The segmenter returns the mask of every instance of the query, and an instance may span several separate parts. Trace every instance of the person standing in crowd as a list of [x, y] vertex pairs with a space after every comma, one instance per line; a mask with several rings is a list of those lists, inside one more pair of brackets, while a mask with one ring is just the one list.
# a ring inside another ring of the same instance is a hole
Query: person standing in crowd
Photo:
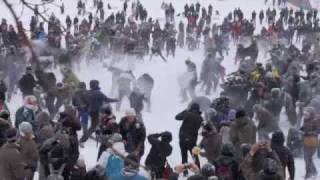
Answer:
[[15, 121], [15, 127], [18, 128], [21, 122], [28, 122], [32, 125], [33, 129], [36, 129], [37, 127], [37, 123], [35, 120], [36, 114], [39, 109], [38, 110], [37, 100], [35, 96], [28, 96], [24, 97], [24, 105], [17, 110], [16, 112]]
[[[272, 134], [271, 145], [272, 150], [276, 152], [279, 157], [282, 164], [283, 170], [286, 171], [286, 167], [288, 170], [289, 174], [289, 178], [290, 180], [295, 179], [295, 163], [294, 158], [292, 154], [288, 148], [284, 146], [285, 139], [284, 134], [280, 131], [278, 131]], [[283, 172], [284, 175], [286, 175], [286, 173], [287, 172]]]
[[34, 179], [34, 175], [37, 169], [37, 166], [39, 158], [38, 147], [35, 141], [33, 140], [34, 136], [33, 130], [31, 124], [28, 122], [22, 122], [19, 126], [20, 138], [18, 142], [20, 146], [20, 151], [22, 158], [23, 162], [25, 163], [26, 179], [27, 180], [32, 180]]
[[151, 169], [152, 173], [152, 177], [157, 179], [162, 178], [163, 178], [164, 172], [167, 163], [167, 157], [171, 155], [173, 147], [169, 144], [172, 140], [172, 135], [170, 132], [166, 131], [159, 134], [152, 134], [148, 136], [148, 141], [151, 145], [152, 146], [146, 160], [145, 165]]
[[19, 149], [19, 146], [17, 142], [19, 134], [18, 130], [14, 128], [10, 128], [12, 129], [7, 130], [6, 135], [7, 141], [6, 145], [5, 143], [1, 149], [0, 147], [0, 170], [1, 178], [11, 180], [21, 180], [26, 178], [27, 176], [26, 175], [27, 173], [25, 168], [25, 164], [23, 160], [23, 157]]
[[126, 151], [130, 154], [134, 154], [139, 158], [139, 162], [144, 153], [145, 148], [144, 144], [146, 137], [146, 129], [143, 123], [136, 118], [136, 114], [134, 109], [131, 108], [126, 111], [126, 116], [122, 118], [119, 124], [120, 128], [120, 133], [126, 143], [125, 144]]
[[36, 81], [32, 73], [32, 68], [33, 67], [29, 66], [26, 68], [26, 72], [19, 81], [19, 87], [23, 95], [23, 97], [30, 95], [33, 95], [33, 89], [34, 89], [36, 85]]
[[317, 150], [318, 146], [318, 141], [319, 123], [318, 119], [316, 117], [316, 112], [314, 108], [312, 107], [306, 107], [304, 110], [304, 115], [303, 113], [304, 119], [304, 123], [302, 127], [302, 131], [304, 132], [304, 158], [306, 166], [306, 173], [305, 178], [317, 177], [317, 170], [315, 165], [313, 161], [313, 157], [315, 154]]
[[[191, 103], [190, 108], [189, 108], [176, 115], [175, 119], [182, 122], [179, 133], [179, 142], [181, 153], [182, 159], [182, 163], [187, 163], [188, 161], [188, 150], [192, 155], [192, 148], [196, 146], [197, 141], [198, 137], [198, 132], [200, 128], [203, 121], [202, 117], [201, 116], [200, 107], [198, 104], [194, 103], [192, 105]], [[198, 156], [193, 157], [195, 158], [196, 163], [200, 168], [200, 164]], [[188, 172], [186, 170], [183, 175], [187, 176]]]
[[[236, 117], [235, 121], [231, 124], [230, 135], [231, 141], [233, 144], [235, 148], [235, 152], [240, 152], [240, 148], [242, 144], [249, 144], [251, 145], [256, 143], [256, 127], [253, 121], [247, 116], [245, 111], [241, 110], [238, 110], [236, 113]], [[239, 157], [239, 153], [235, 153], [238, 155]]]

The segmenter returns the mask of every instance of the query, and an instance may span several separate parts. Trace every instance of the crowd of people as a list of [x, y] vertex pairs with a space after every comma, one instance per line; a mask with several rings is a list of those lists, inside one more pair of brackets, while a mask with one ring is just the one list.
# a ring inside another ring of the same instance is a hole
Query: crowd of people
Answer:
[[[101, 179], [118, 180], [168, 179], [173, 180], [183, 176], [187, 179], [250, 180], [272, 180], [297, 179], [295, 171], [295, 158], [305, 158], [305, 179], [317, 179], [317, 169], [313, 161], [315, 153], [320, 157], [318, 134], [320, 130], [319, 110], [320, 106], [320, 72], [319, 19], [317, 10], [289, 9], [285, 0], [278, 0], [278, 8], [273, 0], [273, 7], [259, 12], [254, 10], [249, 18], [245, 17], [243, 12], [239, 7], [222, 19], [222, 23], [213, 22], [213, 16], [220, 16], [219, 10], [214, 10], [213, 4], [206, 7], [198, 3], [185, 5], [183, 13], [176, 13], [175, 8], [172, 4], [163, 3], [161, 7], [164, 11], [165, 21], [163, 28], [161, 23], [148, 15], [148, 10], [138, 1], [134, 2], [124, 1], [123, 6], [116, 14], [112, 13], [105, 18], [106, 10], [103, 0], [94, 0], [94, 12], [90, 12], [82, 0], [77, 3], [77, 14], [73, 19], [67, 14], [65, 24], [53, 13], [47, 21], [42, 22], [37, 5], [34, 9], [34, 14], [31, 18], [29, 40], [36, 53], [31, 55], [22, 34], [4, 18], [0, 24], [0, 175], [3, 180], [33, 180], [37, 171], [40, 180], [97, 180]], [[176, 48], [183, 48], [189, 51], [203, 49], [205, 58], [198, 74], [196, 63], [190, 58], [185, 60], [186, 71], [178, 77], [181, 94], [181, 101], [190, 103], [187, 108], [175, 116], [176, 120], [181, 122], [179, 134], [179, 144], [181, 152], [181, 163], [170, 164], [167, 160], [174, 148], [171, 144], [173, 137], [172, 132], [167, 131], [147, 135], [147, 128], [144, 123], [143, 111], [152, 112], [152, 91], [155, 83], [153, 77], [146, 73], [136, 78], [133, 71], [119, 68], [116, 64], [127, 56], [142, 60], [147, 56], [159, 55], [164, 62], [168, 61], [167, 56], [175, 57]], [[91, 63], [111, 59], [109, 64], [103, 64], [112, 75], [111, 98], [101, 91], [100, 81], [93, 79], [87, 84], [77, 77], [73, 71], [81, 59]], [[87, 168], [84, 160], [80, 158], [79, 148], [85, 148], [89, 139], [96, 141], [99, 145], [97, 161], [94, 167]], [[221, 62], [231, 56], [229, 50], [235, 46], [236, 50], [234, 61], [240, 67], [234, 72], [228, 75]], [[17, 91], [21, 92], [24, 104], [14, 112], [8, 108], [8, 103], [14, 103], [12, 97], [18, 95]], [[130, 108], [126, 109], [124, 117], [117, 121], [115, 110], [119, 112], [124, 98], [129, 98]], [[56, 74], [51, 69], [61, 69], [62, 81], [57, 81]], [[220, 86], [223, 90], [218, 98], [213, 96]], [[288, 135], [285, 128], [279, 125], [287, 122], [289, 128]], [[151, 144], [150, 152], [145, 152], [145, 143]], [[62, 3], [61, 14], [65, 13], [65, 7]], [[206, 96], [196, 95], [202, 90]], [[108, 2], [108, 10], [113, 9]], [[267, 59], [265, 63], [260, 63], [262, 59]], [[177, 16], [181, 21], [176, 23]], [[142, 161], [144, 154], [147, 160]]]

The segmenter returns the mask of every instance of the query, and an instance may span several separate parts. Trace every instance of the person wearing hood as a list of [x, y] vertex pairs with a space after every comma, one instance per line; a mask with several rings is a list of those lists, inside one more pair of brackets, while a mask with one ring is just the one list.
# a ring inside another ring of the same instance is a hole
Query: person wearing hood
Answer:
[[37, 129], [37, 124], [35, 120], [36, 113], [38, 110], [37, 100], [35, 96], [25, 96], [24, 99], [24, 105], [17, 110], [16, 112], [15, 127], [18, 128], [20, 124], [20, 123], [25, 122], [25, 121], [30, 123], [31, 124], [33, 129]]
[[26, 172], [25, 165], [26, 165], [23, 161], [22, 154], [20, 153], [19, 146], [17, 143], [18, 138], [19, 134], [18, 130], [14, 128], [10, 128], [12, 129], [7, 130], [6, 134], [7, 142], [0, 149], [0, 169], [1, 179], [10, 180], [21, 180], [26, 178]]
[[48, 139], [54, 136], [55, 132], [54, 132], [55, 130], [52, 123], [53, 123], [50, 118], [50, 115], [46, 112], [40, 112], [36, 117], [36, 121], [38, 124], [38, 129], [35, 130], [35, 132], [37, 139], [37, 144], [40, 146]]
[[[191, 104], [189, 108], [176, 115], [175, 119], [179, 121], [183, 121], [179, 131], [179, 142], [181, 153], [182, 158], [182, 162], [183, 164], [188, 162], [188, 150], [192, 155], [192, 148], [196, 146], [197, 141], [198, 137], [198, 132], [200, 128], [203, 121], [200, 110], [200, 106], [198, 104], [195, 103]], [[195, 156], [195, 160], [197, 165], [200, 167], [200, 164], [198, 156]], [[187, 175], [187, 171], [185, 171], [184, 173], [185, 177]]]
[[167, 164], [167, 157], [171, 155], [172, 151], [172, 146], [169, 144], [172, 140], [172, 135], [170, 132], [166, 131], [159, 134], [152, 134], [148, 136], [148, 140], [151, 145], [151, 148], [149, 153], [146, 159], [145, 165], [150, 168], [153, 174], [152, 176], [157, 179], [162, 178], [164, 173], [166, 162]]
[[224, 144], [222, 148], [220, 156], [214, 161], [214, 164], [216, 168], [216, 174], [219, 179], [230, 179], [234, 180], [238, 178], [239, 176], [239, 165], [236, 160], [236, 158], [234, 155], [234, 149], [232, 145], [233, 144]]
[[136, 114], [134, 109], [131, 108], [126, 111], [126, 116], [122, 118], [119, 124], [120, 128], [120, 133], [126, 143], [125, 144], [126, 151], [129, 153], [136, 154], [139, 158], [139, 159], [143, 156], [144, 152], [144, 144], [146, 137], [146, 129], [143, 123], [137, 119]]
[[[202, 139], [200, 143], [200, 152], [199, 154], [204, 157], [209, 161], [207, 162], [213, 163], [220, 154], [222, 145], [222, 138], [215, 127], [209, 122], [203, 121], [201, 129], [202, 129], [201, 134], [203, 138]], [[196, 147], [192, 149], [194, 155], [196, 152], [197, 154], [196, 149], [197, 147]], [[201, 152], [201, 150], [202, 149], [205, 151]]]
[[[289, 175], [289, 179], [291, 180], [295, 179], [295, 167], [294, 158], [292, 154], [288, 148], [284, 146], [284, 143], [285, 139], [284, 134], [280, 131], [276, 131], [278, 132], [273, 133], [271, 141], [271, 149], [277, 153], [279, 157], [284, 171], [286, 170], [287, 167], [288, 169]], [[284, 172], [284, 176], [286, 173]]]
[[[256, 127], [253, 121], [247, 116], [245, 111], [241, 110], [237, 110], [235, 118], [236, 117], [235, 121], [231, 124], [230, 133], [230, 138], [235, 148], [235, 152], [240, 152], [240, 148], [242, 144], [252, 144], [256, 143]], [[240, 155], [238, 154], [237, 154], [238, 156]]]
[[23, 97], [30, 95], [33, 95], [33, 90], [36, 85], [36, 81], [32, 73], [32, 68], [33, 67], [29, 66], [26, 68], [26, 72], [19, 81], [19, 87], [23, 95]]
[[88, 133], [83, 135], [80, 140], [81, 144], [82, 143], [86, 142], [88, 138], [92, 135], [93, 132], [95, 132], [97, 126], [99, 121], [99, 112], [101, 108], [104, 103], [106, 104], [115, 102], [119, 101], [117, 99], [113, 99], [108, 97], [104, 94], [101, 91], [99, 85], [99, 81], [95, 80], [91, 80], [90, 83], [90, 89], [88, 92], [88, 109], [91, 121], [91, 126], [88, 131]]
[[259, 176], [259, 174], [264, 168], [265, 163], [268, 158], [272, 159], [276, 162], [278, 169], [277, 167], [276, 173], [280, 175], [282, 180], [284, 179], [284, 170], [283, 170], [281, 162], [276, 152], [272, 151], [272, 150], [268, 142], [264, 141], [257, 143], [252, 146], [250, 151], [240, 164], [240, 168], [242, 173], [246, 180], [257, 180]]
[[285, 179], [278, 174], [279, 165], [275, 160], [268, 158], [267, 158], [264, 163], [264, 165], [263, 170], [261, 170], [257, 178], [257, 180], [283, 180]]
[[38, 148], [36, 142], [33, 140], [34, 136], [33, 130], [31, 124], [28, 122], [22, 122], [19, 126], [20, 138], [18, 142], [20, 146], [20, 151], [22, 158], [23, 162], [25, 163], [26, 179], [27, 180], [33, 180], [34, 176], [34, 172], [35, 173], [37, 169], [37, 165], [39, 158]]
[[306, 173], [305, 178], [316, 177], [317, 175], [317, 170], [315, 165], [313, 161], [313, 157], [317, 150], [318, 145], [319, 147], [318, 140], [319, 126], [319, 122], [315, 116], [315, 109], [312, 107], [306, 107], [304, 110], [304, 115], [303, 113], [304, 119], [304, 123], [301, 129], [304, 133], [304, 158], [306, 166]]

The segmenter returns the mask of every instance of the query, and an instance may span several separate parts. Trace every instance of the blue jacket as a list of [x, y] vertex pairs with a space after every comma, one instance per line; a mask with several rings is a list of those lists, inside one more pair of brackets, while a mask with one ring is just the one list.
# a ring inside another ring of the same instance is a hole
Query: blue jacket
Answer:
[[139, 174], [139, 172], [135, 170], [127, 169], [123, 169], [121, 173], [119, 174], [120, 175], [109, 180], [147, 180], [147, 178]]
[[100, 91], [100, 88], [94, 88], [96, 89], [91, 89], [88, 93], [89, 108], [89, 112], [96, 112], [100, 110], [101, 106], [105, 103], [110, 103], [119, 101], [117, 99], [113, 99], [108, 97]]

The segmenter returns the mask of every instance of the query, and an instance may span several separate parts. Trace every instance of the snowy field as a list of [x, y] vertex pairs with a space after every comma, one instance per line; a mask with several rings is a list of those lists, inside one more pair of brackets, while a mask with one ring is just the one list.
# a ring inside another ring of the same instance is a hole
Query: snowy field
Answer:
[[[197, 64], [198, 72], [204, 57], [202, 49], [190, 52], [185, 49], [178, 48], [176, 54], [176, 58], [169, 57], [168, 63], [164, 63], [159, 57], [154, 57], [151, 63], [147, 57], [144, 61], [127, 58], [127, 64], [128, 68], [132, 69], [136, 77], [140, 76], [143, 73], [149, 73], [155, 80], [155, 85], [152, 96], [152, 113], [143, 112], [144, 122], [147, 130], [147, 134], [160, 132], [168, 130], [173, 133], [173, 140], [172, 144], [174, 148], [172, 154], [169, 158], [169, 164], [175, 165], [181, 162], [180, 151], [178, 141], [178, 135], [180, 123], [174, 119], [175, 115], [186, 108], [187, 104], [182, 104], [179, 94], [178, 78], [185, 70], [184, 61], [189, 57]], [[214, 10], [220, 10], [220, 15], [219, 19], [213, 20], [218, 22], [235, 8], [241, 8], [246, 18], [251, 18], [251, 13], [254, 9], [258, 13], [262, 9], [266, 9], [269, 7], [264, 5], [264, 0], [199, 0], [200, 4], [206, 7], [211, 3]], [[110, 96], [111, 84], [111, 74], [103, 67], [101, 63], [93, 63], [88, 66], [83, 62], [79, 71], [76, 71], [78, 78], [88, 83], [92, 79], [96, 79], [100, 81], [103, 92]], [[164, 20], [164, 11], [160, 8], [163, 0], [139, 0], [148, 11], [148, 16], [152, 16], [155, 19], [159, 19], [162, 24]], [[69, 15], [73, 18], [76, 14], [76, 8], [77, 0], [64, 0], [66, 14], [60, 17], [60, 9], [54, 5], [46, 6], [48, 15], [54, 12], [56, 16], [60, 18], [61, 22], [65, 23], [65, 15]], [[81, 155], [85, 160], [88, 168], [94, 166], [96, 161], [98, 148], [95, 141], [90, 140], [85, 144], [85, 148], [81, 150]], [[28, 30], [32, 12], [26, 9], [22, 9], [17, 0], [9, 0], [13, 5], [18, 15], [24, 23]], [[235, 71], [237, 68], [234, 64], [235, 46], [231, 44], [231, 51], [228, 56], [224, 59], [223, 64], [226, 68], [228, 73]], [[117, 0], [104, 1], [106, 16], [112, 12], [122, 8], [123, 1]], [[185, 3], [196, 3], [198, 0], [167, 0], [164, 2], [171, 2], [175, 8], [177, 13], [182, 13]], [[304, 167], [305, 165], [303, 159], [296, 159], [296, 180], [304, 179], [303, 177], [305, 172]], [[22, 104], [22, 96], [17, 94], [9, 105], [11, 112], [15, 112], [18, 106]], [[12, 23], [12, 17], [1, 0], [0, 4], [1, 18], [6, 18]], [[118, 122], [127, 107], [129, 107], [127, 100], [122, 106], [122, 111], [116, 114]], [[286, 133], [289, 126], [283, 115], [281, 126]], [[93, 7], [92, 0], [86, 0], [86, 5], [87, 11], [93, 11]], [[150, 146], [146, 141], [146, 145], [145, 156], [149, 152]], [[113, 10], [106, 10], [107, 3], [110, 3]], [[210, 99], [216, 98], [220, 92], [216, 92]], [[316, 159], [316, 163], [318, 170], [320, 167], [320, 161]], [[176, 25], [180, 21], [182, 17], [176, 17]], [[60, 5], [62, 1], [56, 0], [54, 4]], [[258, 61], [265, 62], [264, 57], [260, 57]], [[203, 92], [197, 91], [197, 95], [203, 95]], [[29, 0], [29, 2], [37, 2], [40, 0]], [[130, 0], [128, 8], [130, 12], [130, 3], [134, 0]], [[256, 32], [261, 31], [258, 26]], [[38, 10], [42, 11], [41, 6]], [[145, 155], [142, 161], [144, 162]]]

